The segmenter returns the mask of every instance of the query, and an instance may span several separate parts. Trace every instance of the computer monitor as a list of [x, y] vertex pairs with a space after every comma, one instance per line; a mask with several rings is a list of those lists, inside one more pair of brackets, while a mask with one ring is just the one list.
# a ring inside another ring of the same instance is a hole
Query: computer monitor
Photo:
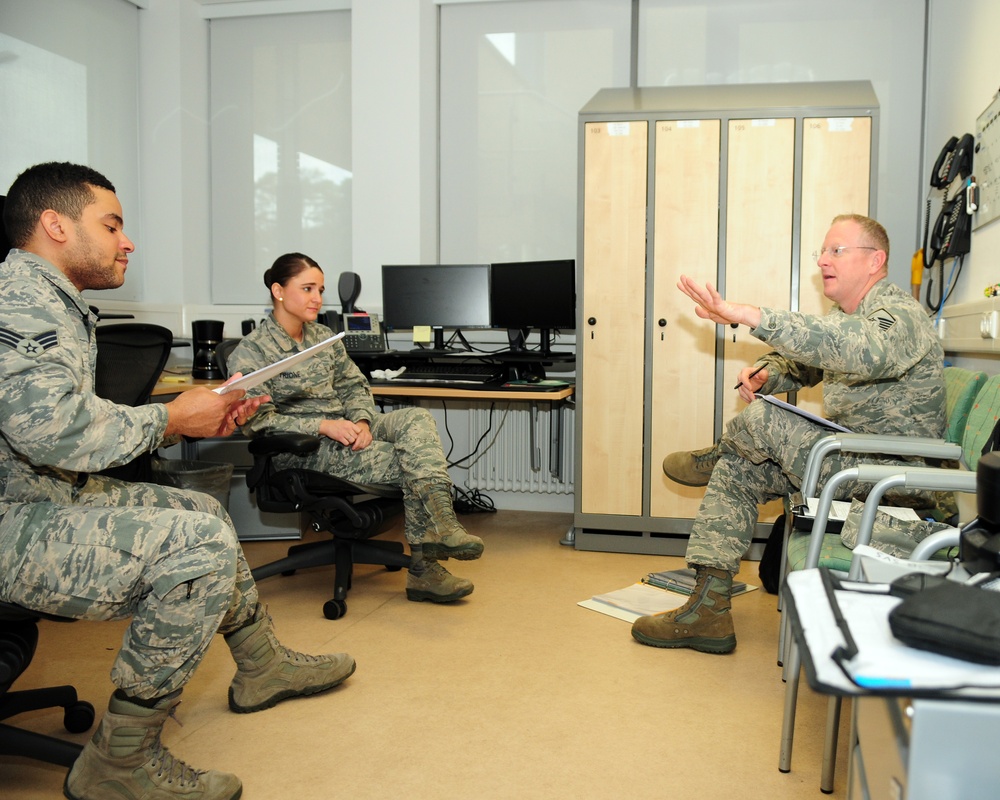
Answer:
[[539, 329], [542, 354], [551, 354], [551, 330], [556, 329], [574, 329], [576, 325], [576, 302], [575, 261], [570, 259], [491, 264], [490, 313], [493, 326], [510, 330]]
[[382, 265], [383, 321], [388, 330], [411, 329], [417, 326], [430, 326], [434, 332], [434, 350], [445, 350], [443, 332], [445, 328], [455, 330], [491, 327], [490, 312], [490, 264]]

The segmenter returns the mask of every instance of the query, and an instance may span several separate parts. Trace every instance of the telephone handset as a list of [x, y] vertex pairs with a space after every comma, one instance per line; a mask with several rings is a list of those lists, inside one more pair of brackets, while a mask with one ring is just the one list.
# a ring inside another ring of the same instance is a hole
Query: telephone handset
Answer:
[[974, 139], [972, 134], [966, 133], [961, 138], [951, 137], [941, 151], [931, 172], [930, 183], [933, 188], [947, 189], [956, 178], [966, 178], [971, 174], [974, 145]]
[[966, 207], [966, 193], [963, 189], [952, 199], [943, 203], [941, 211], [930, 234], [927, 263], [928, 268], [938, 260], [942, 261], [967, 254], [970, 250], [972, 221]]
[[373, 313], [346, 313], [342, 315], [343, 329], [346, 333], [344, 340], [345, 347], [348, 353], [382, 353], [387, 350], [385, 337], [377, 315]]

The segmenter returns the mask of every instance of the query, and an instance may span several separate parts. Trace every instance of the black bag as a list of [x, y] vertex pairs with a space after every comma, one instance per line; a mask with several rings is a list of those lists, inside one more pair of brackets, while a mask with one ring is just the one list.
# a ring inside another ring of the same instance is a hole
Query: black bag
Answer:
[[972, 662], [1000, 666], [1000, 593], [951, 581], [946, 581], [938, 585], [911, 594], [889, 613], [889, 622], [893, 635], [908, 646]]
[[763, 587], [768, 593], [777, 595], [780, 589], [781, 575], [781, 559], [784, 540], [785, 515], [781, 514], [774, 522], [766, 543], [760, 560], [758, 573]]

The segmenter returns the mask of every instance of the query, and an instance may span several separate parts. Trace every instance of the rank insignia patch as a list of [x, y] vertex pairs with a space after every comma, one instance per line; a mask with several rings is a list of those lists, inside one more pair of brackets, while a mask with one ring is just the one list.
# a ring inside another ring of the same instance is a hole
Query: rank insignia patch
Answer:
[[880, 308], [868, 316], [866, 320], [874, 322], [884, 331], [889, 330], [892, 326], [896, 324], [896, 318], [883, 308]]
[[55, 329], [38, 334], [33, 337], [25, 337], [6, 328], [0, 328], [0, 344], [15, 350], [24, 356], [36, 357], [46, 350], [58, 344], [58, 337]]

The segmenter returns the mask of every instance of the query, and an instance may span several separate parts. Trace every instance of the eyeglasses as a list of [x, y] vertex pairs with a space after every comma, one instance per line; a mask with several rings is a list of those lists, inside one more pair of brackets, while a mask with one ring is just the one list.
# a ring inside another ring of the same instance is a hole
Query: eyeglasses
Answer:
[[854, 249], [878, 250], [878, 248], [870, 246], [837, 246], [835, 247], [825, 247], [813, 252], [812, 255], [814, 260], [818, 261], [823, 255], [828, 253], [832, 258], [840, 258], [846, 251]]

